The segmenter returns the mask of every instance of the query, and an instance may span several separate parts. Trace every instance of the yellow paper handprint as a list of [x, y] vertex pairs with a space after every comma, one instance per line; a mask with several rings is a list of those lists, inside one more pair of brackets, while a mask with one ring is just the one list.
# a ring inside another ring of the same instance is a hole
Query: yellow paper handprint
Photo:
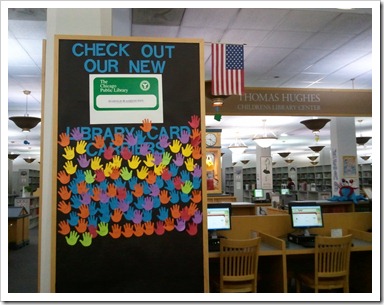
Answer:
[[64, 148], [65, 154], [62, 155], [65, 159], [70, 160], [72, 160], [74, 157], [75, 156], [74, 149], [73, 147], [68, 146]]
[[176, 139], [172, 141], [172, 145], [169, 146], [171, 151], [174, 153], [178, 153], [180, 150], [182, 144], [181, 143], [179, 140]]
[[143, 180], [147, 177], [148, 173], [148, 169], [149, 171], [148, 167], [144, 166], [142, 166], [140, 170], [137, 170], [137, 177], [142, 180]]
[[93, 170], [97, 170], [102, 168], [102, 167], [101, 163], [100, 165], [101, 159], [100, 157], [95, 157], [91, 159], [91, 167]]
[[141, 162], [141, 161], [138, 156], [136, 156], [136, 155], [132, 157], [131, 160], [128, 160], [128, 164], [131, 169], [137, 169]]
[[85, 150], [87, 144], [84, 140], [80, 140], [82, 141], [77, 142], [76, 148], [76, 152], [79, 154], [84, 154], [86, 152], [86, 148]]
[[72, 161], [66, 161], [64, 167], [65, 171], [70, 175], [75, 173], [77, 169], [77, 165], [74, 166]]

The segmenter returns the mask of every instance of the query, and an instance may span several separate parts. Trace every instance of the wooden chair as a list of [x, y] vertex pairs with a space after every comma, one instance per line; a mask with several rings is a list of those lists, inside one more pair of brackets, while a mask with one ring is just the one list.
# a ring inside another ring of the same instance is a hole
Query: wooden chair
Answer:
[[221, 239], [220, 244], [220, 292], [228, 292], [232, 293], [239, 292], [257, 292], [258, 255], [260, 242], [261, 238], [254, 238], [256, 239], [241, 240], [225, 239]]
[[300, 292], [301, 285], [309, 287], [315, 290], [316, 294], [320, 290], [329, 290], [342, 288], [345, 293], [349, 292], [349, 277], [350, 253], [352, 241], [352, 235], [347, 235], [342, 237], [325, 237], [317, 236], [315, 240], [315, 255], [314, 272], [300, 273], [296, 278], [296, 292]]

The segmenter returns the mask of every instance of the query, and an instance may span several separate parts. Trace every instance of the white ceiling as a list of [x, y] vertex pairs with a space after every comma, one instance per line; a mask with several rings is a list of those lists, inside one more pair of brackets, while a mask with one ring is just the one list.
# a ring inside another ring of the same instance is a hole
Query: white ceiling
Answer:
[[[187, 9], [160, 9], [126, 10], [132, 17], [133, 23], [121, 16], [125, 15], [114, 8], [113, 13], [114, 18], [120, 18], [117, 23], [130, 26], [131, 32], [121, 28], [113, 30], [120, 35], [135, 36], [202, 38], [207, 42], [240, 43], [245, 45], [245, 87], [329, 88], [334, 89], [372, 89], [372, 15], [370, 7], [348, 10], [318, 8], [292, 9], [264, 8], [189, 8]], [[26, 89], [31, 91], [28, 101], [28, 115], [41, 117], [41, 104], [42, 40], [46, 38], [46, 9], [9, 9], [8, 30], [8, 116], [23, 115], [25, 111], [26, 98], [22, 91]], [[254, 135], [262, 132], [262, 119], [267, 119], [267, 128], [273, 130], [279, 137], [278, 143], [272, 147], [272, 155], [280, 151], [290, 150], [303, 159], [309, 152], [308, 145], [314, 145], [314, 135], [299, 122], [310, 117], [224, 117], [218, 122], [208, 115], [206, 122], [207, 127], [223, 129], [222, 137], [223, 145], [228, 146], [239, 135], [248, 144], [254, 148], [255, 144], [250, 140]], [[39, 158], [40, 124], [29, 133], [23, 133], [9, 120], [8, 125], [8, 151]], [[362, 123], [356, 123], [356, 135], [372, 136], [372, 118], [355, 118], [356, 122], [362, 119]], [[211, 80], [211, 59], [210, 44], [205, 45], [205, 80]], [[329, 124], [321, 131], [320, 144], [330, 146]], [[365, 149], [369, 154], [371, 150], [371, 139]], [[280, 137], [283, 132], [287, 133], [288, 137]], [[23, 144], [26, 139], [30, 144]]]

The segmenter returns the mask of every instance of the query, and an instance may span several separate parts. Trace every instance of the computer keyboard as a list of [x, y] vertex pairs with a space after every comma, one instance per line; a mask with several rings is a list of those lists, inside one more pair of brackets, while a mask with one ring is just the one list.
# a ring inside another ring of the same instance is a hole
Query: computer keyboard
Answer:
[[304, 242], [301, 242], [300, 245], [307, 248], [314, 248], [315, 246], [315, 242], [313, 241], [308, 241]]

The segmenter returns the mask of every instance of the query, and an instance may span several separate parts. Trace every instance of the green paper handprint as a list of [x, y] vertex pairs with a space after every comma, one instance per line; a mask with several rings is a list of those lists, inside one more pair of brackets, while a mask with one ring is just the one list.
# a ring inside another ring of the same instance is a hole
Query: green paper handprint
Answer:
[[106, 236], [108, 233], [108, 224], [104, 222], [102, 222], [98, 224], [99, 230], [95, 231], [101, 236]]
[[75, 231], [71, 231], [68, 238], [68, 236], [65, 237], [68, 245], [72, 246], [76, 244], [78, 240], [79, 236], [77, 232]]
[[190, 181], [186, 181], [182, 187], [181, 189], [184, 194], [188, 194], [193, 188], [193, 183]]
[[168, 152], [164, 152], [162, 156], [162, 160], [161, 163], [166, 166], [169, 164], [172, 158], [172, 155]]
[[121, 170], [121, 177], [126, 181], [127, 181], [132, 178], [132, 171], [129, 171], [127, 167], [123, 167]]
[[92, 235], [88, 232], [86, 232], [82, 234], [82, 238], [84, 238], [79, 242], [85, 247], [87, 247], [91, 245], [92, 241]]
[[95, 181], [96, 174], [93, 175], [91, 170], [86, 170], [85, 173], [85, 179], [86, 183], [91, 184]]

